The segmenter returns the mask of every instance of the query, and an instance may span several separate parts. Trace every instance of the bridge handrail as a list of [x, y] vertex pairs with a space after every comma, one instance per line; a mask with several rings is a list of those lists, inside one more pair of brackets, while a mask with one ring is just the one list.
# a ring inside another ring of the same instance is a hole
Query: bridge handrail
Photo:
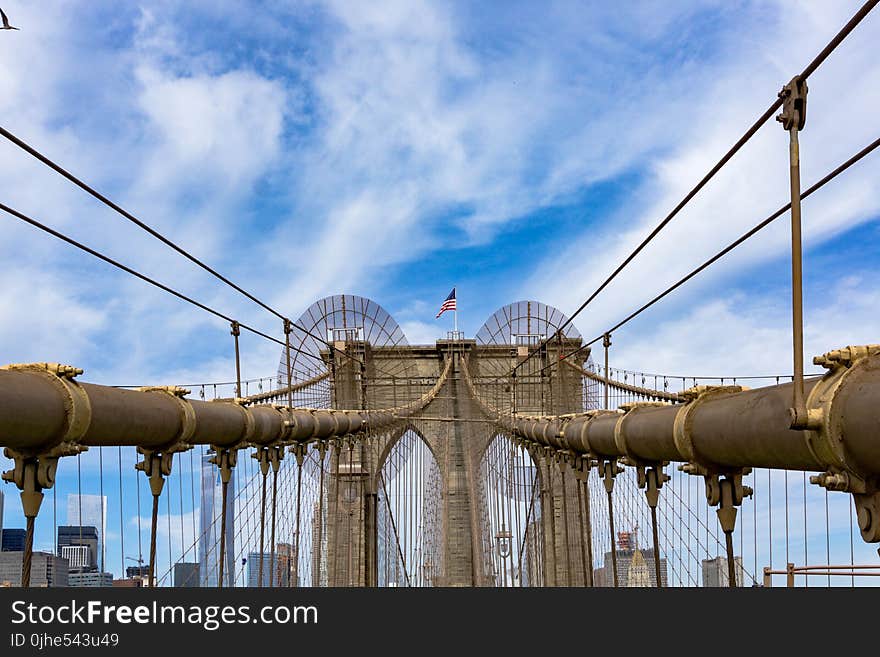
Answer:
[[[330, 372], [328, 371], [304, 381], [287, 386], [282, 387], [269, 391], [242, 397], [240, 399], [244, 405], [249, 405], [256, 404], [278, 398], [288, 394], [288, 392], [294, 393], [310, 387], [329, 378]], [[234, 402], [235, 398], [219, 398], [215, 401]]]
[[580, 373], [584, 376], [591, 379], [623, 392], [627, 392], [646, 397], [672, 402], [681, 402], [686, 401], [686, 398], [680, 394], [663, 391], [651, 388], [637, 386], [618, 381], [601, 375], [597, 373], [581, 367], [569, 361], [565, 360], [563, 362], [569, 367]]

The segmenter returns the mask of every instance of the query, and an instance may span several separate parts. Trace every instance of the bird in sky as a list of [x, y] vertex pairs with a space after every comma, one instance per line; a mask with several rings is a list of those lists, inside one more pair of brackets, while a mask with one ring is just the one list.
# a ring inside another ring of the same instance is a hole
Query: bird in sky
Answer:
[[19, 28], [11, 26], [9, 22], [8, 18], [1, 8], [0, 11], [0, 18], [2, 18], [2, 26], [0, 29], [5, 30], [19, 30]]

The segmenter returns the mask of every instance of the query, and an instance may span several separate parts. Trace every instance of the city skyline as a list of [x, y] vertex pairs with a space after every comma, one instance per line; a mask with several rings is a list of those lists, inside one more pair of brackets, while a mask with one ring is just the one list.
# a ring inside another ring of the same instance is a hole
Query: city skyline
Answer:
[[96, 562], [95, 566], [103, 570], [106, 555], [105, 548], [106, 525], [107, 519], [107, 496], [88, 494], [72, 493], [67, 495], [67, 525], [72, 526], [90, 526], [95, 528], [97, 532]]

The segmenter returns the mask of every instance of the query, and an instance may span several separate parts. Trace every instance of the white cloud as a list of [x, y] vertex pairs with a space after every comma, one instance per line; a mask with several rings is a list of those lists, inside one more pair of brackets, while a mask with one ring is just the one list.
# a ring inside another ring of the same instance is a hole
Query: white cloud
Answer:
[[[650, 178], [620, 210], [574, 239], [571, 246], [538, 266], [526, 287], [530, 294], [571, 313], [679, 201], [772, 100], [777, 89], [810, 60], [856, 9], [854, 3], [800, 5], [770, 12], [758, 46], [724, 65], [713, 83], [702, 85], [681, 114], [669, 118], [681, 134], [680, 145], [649, 160]], [[779, 125], [771, 120], [575, 322], [591, 338], [626, 315], [788, 201], [788, 137]], [[626, 364], [634, 368], [667, 367], [676, 370], [724, 365], [735, 372], [748, 371], [755, 364], [783, 363], [790, 350], [784, 338], [788, 299], [784, 290], [771, 299], [740, 298], [734, 310], [727, 302], [703, 303], [704, 298], [723, 298], [718, 292], [735, 272], [753, 272], [753, 280], [764, 286], [786, 284], [786, 280], [764, 280], [766, 265], [773, 258], [786, 255], [789, 244], [786, 216], [662, 303], [678, 309], [693, 303], [696, 309], [678, 321], [660, 348], [629, 351]], [[872, 57], [871, 30], [879, 18], [871, 15], [811, 78], [807, 127], [800, 136], [803, 189], [876, 138], [876, 125], [866, 111], [845, 99], [875, 97], [880, 84], [880, 66]], [[803, 203], [805, 247], [817, 247], [829, 238], [877, 216], [880, 206], [872, 185], [880, 171], [880, 160], [875, 154]], [[823, 350], [835, 346], [846, 330], [829, 335], [827, 313], [808, 317], [808, 330], [826, 335], [807, 348]], [[863, 313], [864, 324], [847, 319], [846, 326], [861, 326], [861, 336], [877, 335], [871, 312]], [[639, 339], [649, 342], [658, 330], [652, 323], [637, 319]], [[721, 341], [733, 337], [747, 356], [738, 365], [730, 354], [740, 352], [721, 347]], [[866, 288], [876, 287], [877, 272], [864, 272]], [[847, 275], [842, 268], [821, 273], [825, 279]], [[765, 307], [773, 302], [782, 305], [771, 313]], [[704, 347], [694, 350], [685, 335]], [[778, 328], [769, 337], [766, 321]], [[783, 39], [789, 45], [782, 51], [777, 46]]]
[[[144, 14], [128, 45], [108, 44], [97, 37], [86, 45], [77, 35], [101, 19], [100, 9], [75, 5], [34, 8], [11, 3], [4, 8], [22, 22], [21, 40], [0, 42], [6, 55], [0, 77], [5, 126], [157, 228], [212, 263], [223, 262], [254, 219], [241, 208], [256, 182], [277, 164], [289, 97], [282, 85], [245, 67], [207, 72], [202, 60], [178, 60], [182, 52], [170, 36], [176, 29]], [[3, 325], [4, 362], [63, 360], [85, 367], [91, 380], [113, 383], [169, 382], [165, 375], [183, 375], [200, 368], [215, 374], [226, 365], [225, 381], [233, 370], [229, 333], [221, 323], [63, 245], [7, 216], [0, 223], [0, 251], [12, 271], [1, 299], [6, 316], [18, 318]], [[220, 287], [213, 279], [91, 199], [3, 139], [0, 145], [0, 178], [3, 182], [3, 201], [199, 299], [235, 315], [251, 305]], [[266, 375], [265, 364], [277, 360], [277, 349], [253, 349], [253, 342], [243, 353], [245, 369]], [[180, 357], [199, 339], [206, 351]], [[215, 345], [223, 341], [223, 358], [216, 355]], [[128, 13], [113, 14], [113, 21], [124, 21]], [[259, 365], [248, 365], [259, 352]], [[167, 367], [169, 361], [186, 365]]]
[[433, 323], [416, 320], [401, 322], [400, 327], [406, 336], [409, 344], [413, 345], [434, 344], [438, 338], [445, 337], [446, 329], [437, 323]]
[[[775, 288], [759, 294], [738, 291], [731, 294], [713, 293], [678, 316], [644, 320], [644, 326], [628, 330], [612, 346], [612, 361], [619, 366], [661, 373], [703, 376], [787, 375], [792, 371], [791, 321], [786, 290]], [[880, 291], [870, 282], [878, 278], [878, 271], [871, 270], [852, 274], [829, 284], [814, 295], [816, 303], [807, 303], [808, 313], [805, 331], [805, 360], [809, 371], [822, 371], [810, 364], [812, 357], [846, 345], [874, 343], [880, 332], [880, 317], [876, 310], [880, 301]]]
[[[560, 4], [538, 11], [524, 4], [488, 21], [471, 7], [430, 3], [315, 3], [307, 19], [291, 8], [272, 5], [251, 26], [264, 42], [246, 63], [233, 60], [224, 43], [203, 39], [185, 22], [193, 16], [236, 22], [243, 15], [235, 3], [192, 5], [168, 1], [125, 18], [132, 39], [117, 50], [101, 42], [86, 48], [70, 28], [83, 12], [78, 4], [36, 9], [22, 3], [9, 4], [29, 27], [0, 73], [0, 103], [9, 124], [52, 155], [249, 289], [265, 292], [273, 304], [293, 314], [327, 293], [375, 290], [388, 282], [393, 268], [453, 243], [489, 240], [519, 218], [584, 192], [589, 209], [594, 182], [648, 169], [617, 213], [563, 238], [572, 248], [538, 264], [524, 293], [569, 311], [680, 196], [846, 17], [853, 7], [817, 5], [781, 9], [776, 5], [743, 5], [734, 11], [719, 3], [652, 3], [621, 9]], [[103, 381], [130, 382], [132, 371], [152, 382], [231, 376], [231, 340], [223, 324], [133, 282], [107, 275], [103, 265], [70, 272], [69, 251], [3, 223], [2, 253], [14, 263], [26, 252], [51, 278], [52, 300], [39, 295], [29, 305], [39, 330], [6, 343], [10, 353], [53, 353], [52, 304], [75, 298], [80, 338], [71, 354]], [[577, 324], [584, 332], [619, 317], [622, 303], [629, 308], [785, 199], [786, 137], [776, 125], [767, 127], [697, 201]], [[257, 326], [278, 336], [277, 322], [135, 229], [126, 226], [7, 145], [0, 147], [0, 172], [15, 203], [233, 315], [254, 316]], [[870, 17], [813, 78], [808, 129], [803, 133], [804, 182], [813, 180], [871, 138], [866, 103], [840, 103], [841, 97], [870, 98], [879, 80], [870, 45]], [[876, 170], [869, 165], [804, 204], [808, 244], [817, 244], [875, 211], [870, 181]], [[719, 272], [755, 265], [785, 249], [785, 230], [774, 229]], [[246, 340], [245, 376], [274, 374], [281, 348]], [[709, 51], [687, 51], [703, 43], [685, 30], [708, 17], [725, 17]], [[411, 342], [428, 341], [437, 335], [431, 324], [405, 314], [399, 318]], [[283, 191], [266, 211], [252, 193], [268, 176]], [[251, 64], [291, 60], [291, 77], [272, 77]], [[87, 298], [67, 278], [89, 280]], [[97, 354], [113, 354], [113, 362], [96, 363]], [[778, 48], [784, 30], [788, 48]]]
[[[503, 225], [560, 200], [591, 182], [613, 176], [633, 164], [638, 156], [670, 140], [665, 114], [680, 103], [679, 94], [695, 81], [694, 72], [659, 80], [652, 96], [653, 111], [633, 113], [644, 93], [623, 64], [610, 64], [600, 56], [625, 49], [597, 24], [586, 36], [570, 34], [568, 16], [554, 13], [528, 16], [545, 29], [560, 29], [569, 52], [563, 58], [543, 34], [528, 33], [510, 48], [503, 34], [472, 35], [465, 16], [434, 2], [384, 4], [381, 8], [363, 4], [327, 3], [327, 12], [340, 26], [324, 56], [317, 59], [311, 80], [315, 104], [315, 127], [298, 158], [296, 219], [279, 230], [302, 234], [330, 257], [317, 262], [310, 257], [292, 272], [308, 282], [280, 295], [285, 305], [305, 305], [313, 298], [374, 275], [388, 265], [408, 261], [451, 242], [490, 240]], [[681, 18], [696, 9], [681, 6], [670, 13]], [[643, 24], [656, 27], [639, 8]], [[627, 24], [625, 20], [608, 28], [608, 33]], [[486, 43], [496, 37], [502, 45]], [[614, 131], [623, 122], [627, 129]]]
[[[90, 335], [107, 327], [106, 305], [85, 299], [87, 290], [81, 283], [67, 281], [51, 270], [29, 268], [8, 271], [0, 288], [0, 316], [7, 318], [0, 326], [0, 362], [41, 362], [47, 359], [46, 345], [51, 345], [53, 357], [57, 361], [74, 364], [81, 362], [89, 344]], [[62, 291], [66, 287], [67, 295]]]
[[139, 105], [150, 121], [148, 130], [156, 133], [155, 146], [140, 185], [151, 191], [169, 185], [191, 187], [194, 182], [204, 184], [206, 178], [222, 196], [232, 190], [243, 195], [255, 178], [270, 167], [279, 150], [285, 101], [284, 91], [278, 83], [269, 81], [249, 71], [233, 71], [216, 76], [200, 75], [184, 77], [168, 74], [148, 64], [138, 68], [136, 74], [140, 84]]

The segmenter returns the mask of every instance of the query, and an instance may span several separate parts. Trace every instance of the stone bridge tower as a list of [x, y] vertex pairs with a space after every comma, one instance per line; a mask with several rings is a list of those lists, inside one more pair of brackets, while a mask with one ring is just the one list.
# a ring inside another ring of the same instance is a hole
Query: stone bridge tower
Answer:
[[[464, 378], [465, 364], [479, 396], [497, 407], [511, 408], [522, 414], [557, 414], [584, 410], [582, 379], [573, 368], [543, 368], [581, 345], [581, 338], [571, 325], [554, 335], [566, 320], [559, 311], [534, 301], [512, 304], [496, 312], [473, 339], [438, 340], [434, 345], [408, 345], [393, 319], [371, 301], [349, 295], [321, 300], [309, 311], [320, 318], [308, 330], [329, 339], [331, 347], [315, 342], [314, 349], [329, 371], [329, 403], [336, 408], [390, 409], [422, 396], [449, 365], [448, 377], [434, 400], [423, 410], [415, 424], [391, 434], [370, 437], [367, 441], [343, 441], [329, 445], [325, 490], [326, 503], [321, 520], [323, 582], [330, 586], [374, 586], [380, 583], [378, 556], [383, 550], [377, 518], [383, 492], [383, 468], [393, 447], [407, 431], [415, 431], [427, 447], [439, 471], [439, 564], [433, 564], [433, 586], [495, 586], [501, 582], [493, 552], [500, 529], [514, 529], [512, 540], [519, 544], [538, 542], [539, 563], [520, 554], [520, 570], [529, 569], [528, 582], [539, 579], [546, 585], [585, 585], [581, 558], [565, 558], [582, 552], [586, 535], [579, 513], [578, 481], [553, 455], [532, 453], [531, 473], [538, 503], [531, 513], [530, 529], [521, 521], [518, 527], [500, 527], [490, 512], [486, 480], [490, 445], [500, 438], [483, 415]], [[526, 361], [529, 350], [546, 340], [541, 352]]]

